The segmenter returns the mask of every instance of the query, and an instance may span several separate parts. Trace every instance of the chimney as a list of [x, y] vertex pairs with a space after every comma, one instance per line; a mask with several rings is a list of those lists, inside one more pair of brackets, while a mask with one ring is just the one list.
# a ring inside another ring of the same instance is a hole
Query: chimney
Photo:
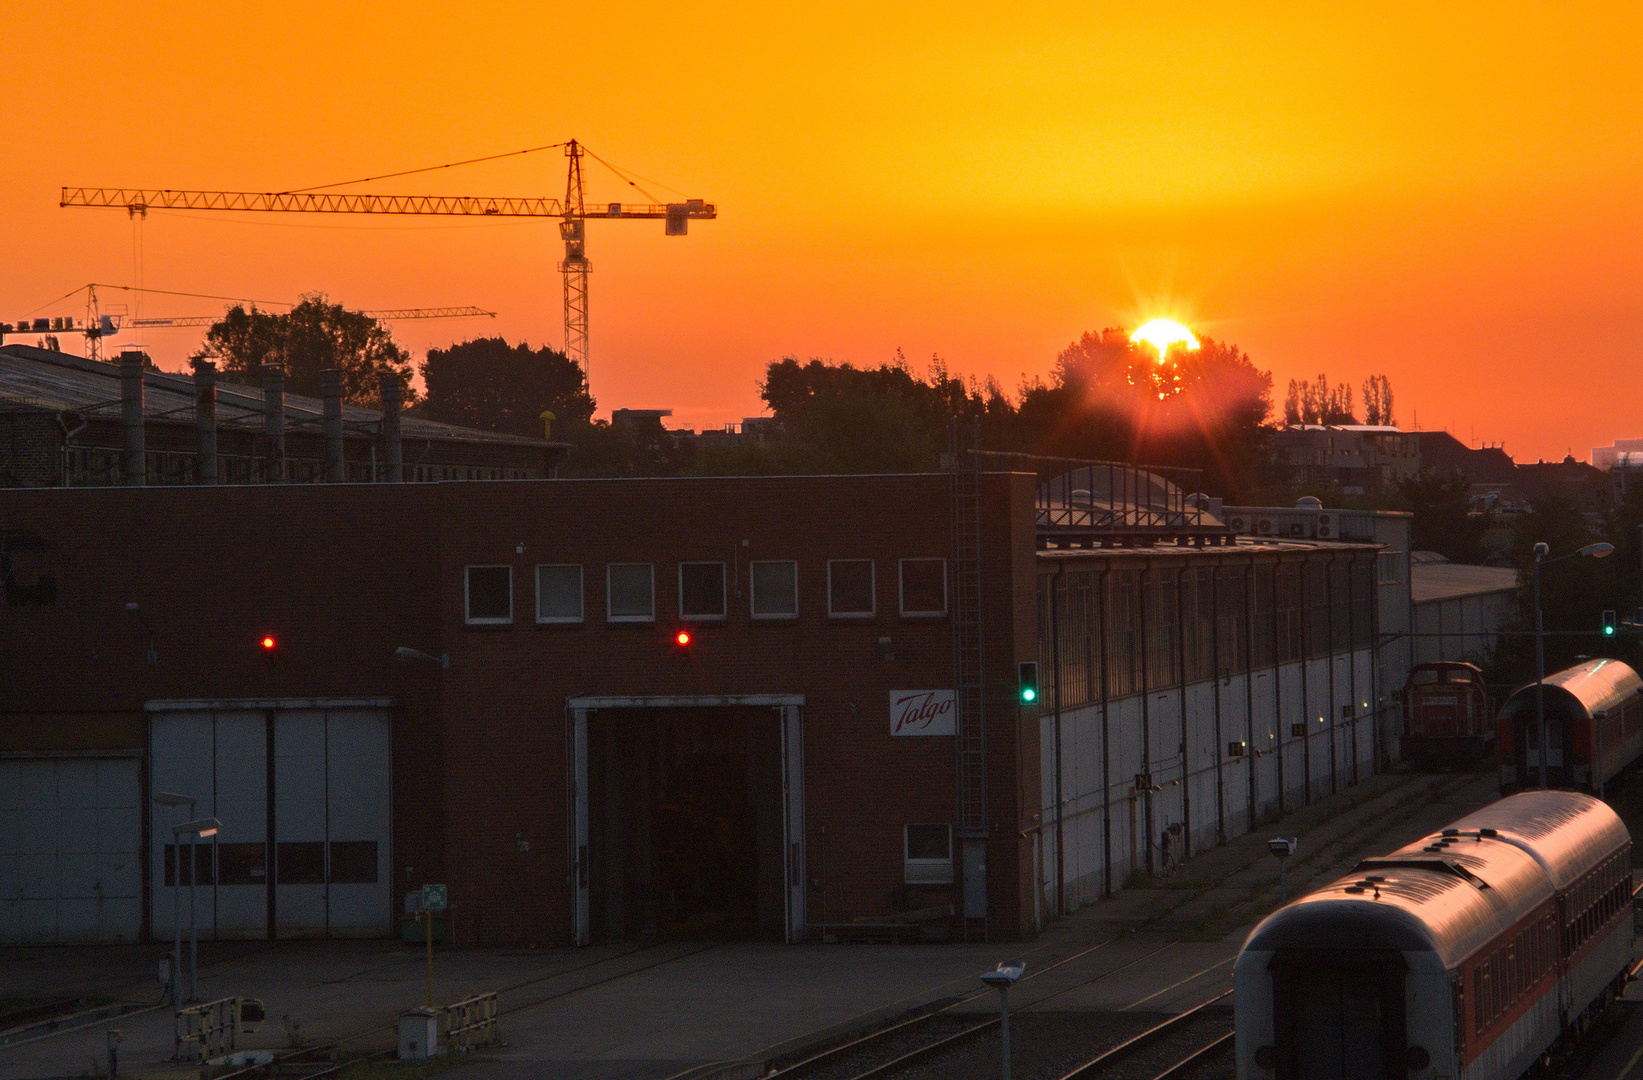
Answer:
[[400, 415], [404, 392], [404, 383], [395, 375], [382, 375], [380, 379], [380, 393], [382, 409], [381, 437], [384, 449], [385, 474], [383, 478], [386, 483], [403, 483], [402, 450], [400, 427]]
[[196, 434], [197, 438], [197, 477], [200, 484], [216, 484], [218, 480], [216, 392], [217, 369], [213, 362], [196, 358], [192, 363], [194, 373]]
[[284, 438], [285, 431], [284, 414], [284, 370], [276, 365], [263, 364], [260, 369], [264, 394], [265, 434], [267, 440], [269, 468], [266, 480], [272, 482], [284, 482], [285, 453]]
[[130, 486], [144, 486], [146, 482], [146, 455], [144, 421], [144, 354], [139, 350], [131, 349], [121, 353], [119, 362], [124, 438], [124, 450], [122, 466], [123, 482]]
[[326, 369], [321, 371], [321, 393], [323, 408], [323, 430], [325, 443], [326, 482], [339, 483], [346, 481], [342, 413], [342, 385], [340, 369]]

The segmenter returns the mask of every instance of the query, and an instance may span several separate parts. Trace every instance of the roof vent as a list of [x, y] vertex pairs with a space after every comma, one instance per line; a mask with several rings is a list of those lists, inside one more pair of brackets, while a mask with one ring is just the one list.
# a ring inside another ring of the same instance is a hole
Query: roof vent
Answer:
[[1360, 886], [1355, 885], [1345, 887], [1343, 891], [1349, 894], [1363, 894], [1366, 890]]
[[1299, 510], [1311, 510], [1315, 511], [1323, 509], [1323, 504], [1319, 498], [1312, 496], [1303, 496], [1297, 500], [1295, 508]]
[[1479, 830], [1479, 838], [1498, 838], [1498, 830], [1491, 828], [1483, 828]]
[[1460, 834], [1458, 828], [1446, 828], [1441, 831], [1440, 835], [1443, 837], [1458, 837]]

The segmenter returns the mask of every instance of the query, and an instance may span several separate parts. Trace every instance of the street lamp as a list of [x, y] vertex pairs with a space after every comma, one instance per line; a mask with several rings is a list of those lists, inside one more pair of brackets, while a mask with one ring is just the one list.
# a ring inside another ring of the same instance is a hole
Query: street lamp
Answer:
[[1548, 543], [1535, 543], [1533, 550], [1534, 565], [1533, 580], [1536, 620], [1535, 627], [1537, 677], [1536, 682], [1536, 715], [1539, 732], [1539, 778], [1541, 790], [1548, 789], [1547, 761], [1549, 754], [1549, 741], [1544, 708], [1544, 687], [1545, 669], [1543, 613], [1541, 599], [1541, 567], [1579, 556], [1598, 558], [1606, 557], [1615, 550], [1612, 544], [1602, 542], [1586, 545], [1574, 552], [1554, 558], [1548, 558], [1550, 549]]
[[[172, 956], [170, 976], [168, 980], [173, 1008], [180, 1004], [178, 992], [178, 980], [181, 964], [181, 939], [180, 906], [181, 871], [180, 846], [174, 842], [172, 846], [174, 950]], [[197, 800], [189, 796], [165, 792], [156, 792], [151, 799], [155, 805], [174, 809], [186, 806], [191, 816]]]
[[185, 835], [189, 837], [190, 944], [189, 1002], [198, 1001], [197, 986], [197, 931], [195, 897], [195, 887], [197, 875], [197, 863], [195, 855], [196, 840], [216, 836], [219, 832], [222, 824], [214, 816], [181, 823], [173, 826], [174, 841], [179, 851], [181, 838]]

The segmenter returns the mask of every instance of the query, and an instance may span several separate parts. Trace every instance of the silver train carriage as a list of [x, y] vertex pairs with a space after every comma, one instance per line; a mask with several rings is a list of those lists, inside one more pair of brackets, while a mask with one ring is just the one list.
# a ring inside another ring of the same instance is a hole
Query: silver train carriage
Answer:
[[1612, 808], [1577, 792], [1535, 791], [1510, 796], [1388, 856], [1362, 861], [1352, 874], [1279, 909], [1253, 929], [1234, 965], [1237, 1080], [1516, 1080], [1566, 1031], [1580, 1028], [1623, 988], [1633, 946], [1629, 834]]
[[[1593, 659], [1547, 676], [1544, 681], [1547, 773], [1545, 786], [1573, 788], [1596, 792], [1643, 754], [1643, 681], [1629, 665], [1612, 659]], [[1526, 786], [1540, 787], [1541, 742], [1537, 720], [1535, 683], [1517, 689], [1502, 706], [1498, 720], [1498, 753], [1502, 793]]]

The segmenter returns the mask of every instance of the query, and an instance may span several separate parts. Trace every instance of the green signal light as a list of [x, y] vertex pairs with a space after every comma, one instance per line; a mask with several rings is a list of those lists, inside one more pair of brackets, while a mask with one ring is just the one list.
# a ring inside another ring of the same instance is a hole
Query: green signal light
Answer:
[[1021, 697], [1022, 701], [1028, 703], [1035, 702], [1037, 695], [1036, 690], [1030, 687], [1022, 689]]

